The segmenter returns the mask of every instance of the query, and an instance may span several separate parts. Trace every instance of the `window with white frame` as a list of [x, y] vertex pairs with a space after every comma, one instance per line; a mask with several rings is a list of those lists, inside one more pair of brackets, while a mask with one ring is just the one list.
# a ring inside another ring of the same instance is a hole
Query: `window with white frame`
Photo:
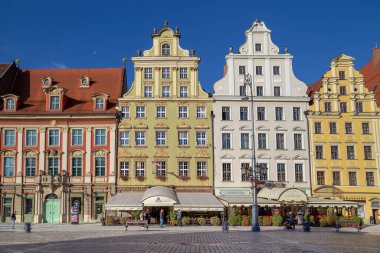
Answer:
[[120, 131], [120, 146], [129, 146], [130, 144], [130, 138], [129, 131], [121, 130]]
[[339, 71], [339, 80], [345, 80], [346, 79], [345, 75], [345, 71]]
[[276, 86], [275, 88], [274, 86], [274, 96], [281, 96], [281, 87]]
[[316, 155], [316, 159], [324, 159], [324, 156], [323, 145], [316, 145], [315, 148]]
[[161, 177], [166, 177], [166, 162], [164, 161], [156, 161], [156, 176]]
[[265, 107], [257, 107], [257, 119], [258, 121], [262, 121], [266, 120], [266, 112]]
[[281, 182], [285, 182], [286, 180], [285, 163], [278, 163], [277, 166], [277, 181]]
[[197, 106], [197, 118], [206, 118], [206, 107], [202, 106]]
[[283, 107], [275, 107], [275, 119], [278, 121], [280, 121], [284, 120], [284, 116]]
[[250, 163], [241, 163], [241, 181], [249, 181], [249, 179], [251, 175], [251, 170]]
[[256, 66], [256, 75], [262, 75], [263, 73], [263, 67], [261, 66]]
[[95, 145], [98, 146], [102, 146], [106, 145], [106, 129], [95, 129]]
[[370, 132], [369, 127], [369, 123], [367, 122], [363, 123], [362, 124], [362, 133], [365, 134], [369, 134]]
[[323, 171], [317, 171], [317, 185], [325, 185], [325, 172]]
[[264, 181], [268, 180], [268, 168], [267, 163], [259, 163], [257, 164], [260, 169], [260, 180], [264, 180]]
[[241, 133], [241, 149], [249, 149], [249, 133]]
[[170, 45], [168, 44], [163, 44], [162, 47], [162, 55], [165, 56], [170, 56]]
[[273, 75], [280, 75], [280, 67], [278, 66], [273, 66]]
[[246, 67], [244, 66], [239, 66], [239, 75], [245, 75], [246, 71]]
[[96, 109], [104, 109], [105, 104], [104, 103], [104, 98], [96, 98]]
[[136, 131], [135, 134], [135, 142], [137, 146], [144, 146], [146, 142], [145, 132], [143, 131]]
[[366, 172], [366, 180], [367, 186], [375, 186], [375, 182], [374, 173], [373, 171], [369, 172]]
[[302, 134], [294, 134], [294, 149], [297, 150], [302, 150], [303, 147], [302, 142]]
[[153, 77], [153, 72], [152, 68], [144, 68], [144, 78], [147, 79], [152, 79]]
[[129, 177], [130, 173], [129, 166], [129, 162], [127, 161], [120, 161], [120, 176], [125, 177]]
[[166, 145], [166, 132], [164, 131], [156, 131], [156, 145], [158, 146], [162, 146]]
[[25, 176], [28, 177], [32, 177], [36, 175], [36, 157], [26, 157], [25, 160]]
[[83, 130], [81, 129], [72, 129], [71, 132], [71, 137], [72, 145], [75, 146], [82, 146], [83, 144]]
[[15, 99], [11, 98], [7, 98], [9, 99], [6, 99], [6, 108], [4, 109], [9, 110], [15, 110]]
[[48, 170], [50, 174], [51, 175], [56, 176], [54, 175], [58, 175], [59, 169], [59, 161], [58, 157], [49, 157], [48, 160]]
[[229, 133], [222, 133], [222, 149], [231, 149], [231, 134]]
[[50, 110], [59, 110], [60, 108], [60, 96], [50, 96]]
[[355, 104], [356, 112], [359, 113], [363, 112], [363, 103], [361, 102], [356, 102]]
[[357, 173], [352, 171], [350, 171], [349, 174], [349, 185], [352, 186], [357, 186]]
[[185, 98], [188, 97], [188, 87], [186, 86], [180, 86], [180, 96], [181, 98]]
[[137, 106], [136, 109], [136, 118], [145, 118], [145, 106]]
[[232, 177], [231, 179], [231, 163], [222, 163], [222, 180], [225, 181], [231, 181]]
[[230, 107], [228, 106], [223, 106], [222, 109], [222, 120], [231, 120], [230, 111]]
[[129, 106], [124, 106], [120, 107], [122, 108], [121, 113], [122, 111], [122, 118], [130, 118], [130, 115]]
[[181, 118], [187, 118], [188, 116], [188, 107], [186, 106], [180, 106], [178, 107], [179, 109], [179, 113], [178, 117]]
[[276, 133], [276, 148], [279, 149], [285, 149], [285, 141], [284, 134], [282, 133]]
[[105, 176], [106, 168], [106, 158], [104, 157], [95, 157], [95, 176]]
[[153, 95], [153, 90], [152, 86], [144, 86], [144, 97], [152, 97]]
[[351, 145], [346, 147], [347, 151], [347, 159], [350, 160], [354, 160], [355, 158], [355, 151], [354, 146]]
[[166, 118], [166, 107], [164, 106], [157, 106], [156, 109], [156, 117], [159, 118]]
[[332, 112], [332, 107], [331, 102], [324, 102], [324, 111], [327, 112]]
[[347, 103], [345, 102], [341, 102], [339, 103], [340, 107], [340, 112], [345, 113], [347, 112]]
[[206, 132], [202, 131], [198, 132], [197, 130], [196, 135], [196, 140], [197, 146], [205, 146], [206, 144]]
[[59, 133], [59, 129], [49, 129], [48, 134], [49, 132], [49, 146], [59, 146], [59, 136], [60, 138]]
[[3, 174], [5, 177], [9, 177], [14, 176], [15, 162], [15, 158], [13, 157], [4, 157]]
[[25, 145], [28, 146], [36, 146], [37, 144], [37, 130], [28, 129], [24, 132], [26, 133]]
[[145, 162], [143, 161], [136, 161], [135, 164], [135, 169], [136, 173], [135, 173], [137, 177], [144, 177], [145, 175]]
[[179, 146], [187, 146], [188, 144], [188, 132], [186, 131], [179, 131], [178, 134], [178, 140]]
[[331, 151], [330, 149], [331, 153], [331, 159], [336, 160], [334, 159], [339, 159], [339, 146], [335, 145], [333, 145], [330, 147]]
[[255, 51], [257, 52], [261, 52], [262, 51], [262, 47], [261, 43], [255, 43]]
[[246, 96], [246, 87], [243, 85], [242, 84], [239, 88], [239, 95], [242, 96]]
[[188, 166], [188, 162], [186, 161], [179, 161], [179, 175], [180, 177], [184, 177], [189, 175]]
[[162, 70], [162, 78], [165, 79], [169, 79], [170, 77], [170, 68], [168, 67], [163, 67]]
[[352, 122], [345, 122], [345, 130], [346, 134], [352, 134], [353, 132]]
[[15, 130], [7, 129], [5, 130], [4, 131], [4, 146], [14, 146], [15, 144]]
[[248, 107], [240, 107], [240, 120], [243, 121], [247, 121], [248, 119]]
[[315, 122], [314, 125], [314, 133], [317, 134], [321, 134], [322, 132], [322, 127], [321, 122]]
[[339, 92], [340, 90], [340, 95], [347, 95], [347, 87], [345, 86], [340, 86]]
[[295, 181], [298, 182], [303, 182], [303, 164], [295, 164]]
[[300, 121], [301, 119], [301, 108], [299, 107], [293, 107], [293, 121]]
[[340, 171], [334, 171], [332, 172], [333, 178], [333, 185], [341, 185], [341, 178], [340, 173], [341, 175]]
[[263, 90], [263, 86], [257, 86], [256, 89], [256, 96], [263, 96], [263, 92], [264, 94]]
[[83, 169], [82, 157], [73, 157], [72, 160], [72, 173], [71, 175], [75, 177], [83, 176], [82, 175], [82, 167]]
[[373, 159], [372, 154], [372, 147], [370, 146], [364, 146], [364, 159], [367, 160], [371, 160]]
[[197, 177], [206, 177], [207, 175], [207, 165], [205, 161], [198, 161], [197, 164]]
[[186, 68], [181, 67], [180, 70], [180, 79], [187, 79], [188, 77], [188, 69]]
[[170, 86], [162, 86], [162, 97], [170, 97]]
[[258, 149], [267, 149], [267, 139], [266, 141], [267, 136], [266, 133], [259, 133], [258, 136]]

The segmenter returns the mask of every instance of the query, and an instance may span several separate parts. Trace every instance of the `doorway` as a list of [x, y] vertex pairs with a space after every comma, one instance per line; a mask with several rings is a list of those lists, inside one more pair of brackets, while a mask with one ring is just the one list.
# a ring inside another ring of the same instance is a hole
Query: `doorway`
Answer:
[[374, 219], [374, 224], [379, 224], [379, 209], [372, 209], [372, 215]]
[[154, 218], [155, 218], [156, 222], [159, 223], [160, 211], [162, 208], [164, 211], [164, 224], [167, 224], [168, 222], [168, 216], [170, 212], [170, 208], [168, 207], [152, 207], [151, 212], [151, 217]]
[[2, 221], [5, 222], [10, 222], [11, 218], [13, 202], [13, 199], [8, 197], [4, 197], [6, 198], [3, 198], [2, 214]]
[[44, 202], [44, 223], [55, 223], [53, 224], [59, 223], [60, 209], [60, 201], [57, 196], [58, 195], [52, 194], [51, 194], [47, 196]]

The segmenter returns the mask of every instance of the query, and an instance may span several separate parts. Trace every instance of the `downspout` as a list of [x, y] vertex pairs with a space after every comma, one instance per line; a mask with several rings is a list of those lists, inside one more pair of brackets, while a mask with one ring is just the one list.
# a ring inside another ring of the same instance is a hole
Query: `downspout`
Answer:
[[309, 161], [309, 175], [310, 193], [310, 197], [314, 196], [313, 195], [312, 184], [312, 171], [311, 156], [310, 151], [311, 153], [311, 146], [310, 141], [311, 143], [310, 134], [309, 122], [309, 118], [308, 116], [310, 111], [309, 110], [303, 111], [306, 118], [307, 125], [308, 143], [309, 155], [308, 153]]
[[212, 192], [215, 197], [215, 157], [214, 134], [214, 123], [215, 115], [212, 110], [211, 113], [211, 128], [212, 144]]

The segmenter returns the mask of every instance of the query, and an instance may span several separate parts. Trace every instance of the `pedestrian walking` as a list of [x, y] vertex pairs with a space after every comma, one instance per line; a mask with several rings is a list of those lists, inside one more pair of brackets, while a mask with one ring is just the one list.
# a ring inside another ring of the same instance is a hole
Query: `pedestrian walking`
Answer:
[[17, 212], [13, 212], [11, 216], [11, 221], [12, 229], [15, 229], [16, 213]]
[[302, 210], [299, 210], [298, 213], [298, 225], [303, 225], [304, 221], [304, 214]]
[[370, 216], [369, 221], [370, 219], [370, 224], [374, 224], [374, 217], [372, 216]]
[[289, 213], [289, 219], [291, 223], [293, 230], [295, 229], [294, 216], [293, 212], [291, 210]]
[[163, 228], [164, 216], [164, 210], [162, 209], [161, 208], [159, 216], [160, 222], [160, 227]]
[[148, 226], [151, 224], [151, 217], [149, 211], [149, 209], [146, 209], [145, 216], [145, 220], [147, 220]]
[[180, 209], [178, 209], [177, 216], [177, 224], [182, 227], [182, 213]]

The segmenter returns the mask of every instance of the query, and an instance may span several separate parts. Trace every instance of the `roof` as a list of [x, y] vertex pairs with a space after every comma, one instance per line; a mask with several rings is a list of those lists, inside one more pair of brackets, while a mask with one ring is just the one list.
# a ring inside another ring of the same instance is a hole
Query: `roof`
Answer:
[[[15, 81], [19, 71], [17, 65], [13, 62], [9, 63], [0, 63], [0, 95], [3, 95], [9, 93]], [[0, 105], [2, 101], [0, 99]]]
[[378, 106], [380, 106], [380, 48], [376, 48], [373, 50], [373, 54], [371, 60], [364, 66], [358, 71], [363, 75], [364, 79], [365, 87], [370, 91], [376, 90], [375, 91], [375, 95], [376, 101]]
[[106, 205], [106, 209], [109, 210], [142, 210], [142, 205], [140, 201], [143, 195], [143, 192], [121, 192], [112, 197]]
[[177, 192], [177, 195], [179, 203], [175, 204], [175, 208], [180, 208], [181, 210], [188, 211], [223, 211], [224, 206], [223, 205], [212, 193], [196, 192]]
[[[9, 93], [19, 96], [21, 101], [20, 109], [13, 113], [27, 113], [42, 114], [40, 113], [51, 114], [45, 110], [46, 98], [44, 91], [42, 89], [42, 78], [47, 77], [51, 77], [53, 85], [63, 89], [67, 98], [67, 102], [62, 113], [74, 113], [78, 114], [83, 113], [89, 113], [93, 111], [93, 101], [91, 95], [98, 93], [109, 94], [108, 106], [106, 111], [96, 113], [114, 113], [118, 97], [120, 97], [124, 83], [125, 68], [103, 68], [101, 69], [52, 69], [30, 70], [23, 70], [19, 76], [13, 88]], [[90, 88], [85, 88], [81, 87], [80, 80], [84, 75], [90, 78]]]
[[12, 64], [13, 63], [5, 63], [7, 64], [0, 63], [0, 78], [2, 78], [4, 74], [5, 74]]

